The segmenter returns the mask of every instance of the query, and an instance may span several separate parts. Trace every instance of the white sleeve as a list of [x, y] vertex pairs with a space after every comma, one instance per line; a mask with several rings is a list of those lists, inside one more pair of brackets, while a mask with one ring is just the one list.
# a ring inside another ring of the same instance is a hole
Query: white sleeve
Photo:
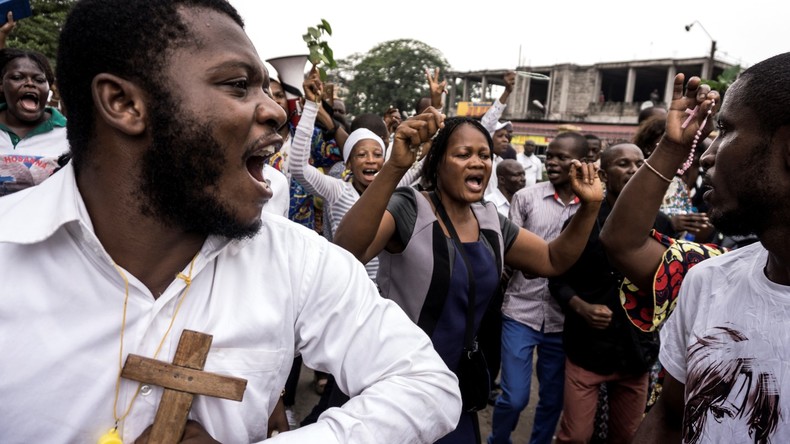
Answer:
[[432, 443], [454, 429], [460, 417], [461, 403], [457, 379], [437, 354], [428, 336], [409, 319], [400, 307], [391, 301], [380, 297], [374, 283], [368, 277], [363, 266], [349, 253], [327, 242], [321, 242], [324, 250], [304, 256], [310, 263], [301, 268], [308, 271], [298, 277], [299, 310], [295, 325], [297, 353], [302, 355], [306, 366], [333, 374], [340, 389], [352, 398], [340, 408], [332, 408], [323, 413], [315, 424], [281, 434], [272, 439], [271, 443]]
[[306, 101], [304, 108], [289, 151], [289, 174], [306, 189], [308, 193], [318, 195], [330, 203], [335, 202], [343, 192], [344, 188], [342, 180], [324, 174], [310, 164], [308, 160], [316, 118], [318, 113], [318, 107], [314, 102]]
[[411, 167], [404, 175], [398, 183], [397, 187], [403, 187], [412, 185], [415, 182], [420, 179], [425, 158], [423, 158], [418, 162], [416, 166]]
[[507, 105], [500, 102], [497, 98], [489, 109], [482, 117], [480, 122], [489, 133], [492, 134], [495, 132], [496, 125], [503, 113]]

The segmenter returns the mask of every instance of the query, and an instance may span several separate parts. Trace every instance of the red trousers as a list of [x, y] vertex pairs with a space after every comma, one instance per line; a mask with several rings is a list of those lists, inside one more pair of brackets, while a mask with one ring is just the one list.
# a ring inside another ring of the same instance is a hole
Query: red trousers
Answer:
[[586, 443], [591, 440], [596, 412], [599, 388], [602, 383], [607, 383], [609, 406], [608, 442], [612, 444], [631, 443], [634, 435], [642, 419], [647, 397], [648, 372], [635, 376], [618, 373], [603, 375], [588, 371], [574, 364], [566, 358], [563, 411], [560, 423], [560, 431], [557, 437], [557, 443]]

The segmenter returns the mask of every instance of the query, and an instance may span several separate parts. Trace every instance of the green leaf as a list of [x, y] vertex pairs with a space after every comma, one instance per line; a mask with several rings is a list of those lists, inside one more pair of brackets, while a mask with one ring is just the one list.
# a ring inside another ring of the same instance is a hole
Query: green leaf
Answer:
[[337, 66], [337, 64], [334, 58], [332, 49], [327, 46], [323, 46], [323, 54], [327, 60], [327, 64], [331, 67], [333, 68]]
[[302, 36], [304, 41], [309, 44], [313, 39], [311, 35], [309, 34], [305, 34], [303, 35]]
[[320, 78], [322, 82], [326, 82], [328, 77], [326, 70], [322, 67], [319, 67], [319, 70]]
[[313, 64], [318, 64], [322, 59], [321, 60], [322, 56], [319, 51], [317, 46], [314, 46], [310, 47], [310, 52], [308, 57], [309, 61]]
[[321, 32], [317, 29], [313, 27], [309, 27], [308, 29], [308, 33], [316, 40], [320, 38], [321, 34]]
[[322, 25], [324, 29], [325, 29], [327, 34], [331, 36], [332, 34], [332, 30], [330, 24], [325, 19], [321, 19]]

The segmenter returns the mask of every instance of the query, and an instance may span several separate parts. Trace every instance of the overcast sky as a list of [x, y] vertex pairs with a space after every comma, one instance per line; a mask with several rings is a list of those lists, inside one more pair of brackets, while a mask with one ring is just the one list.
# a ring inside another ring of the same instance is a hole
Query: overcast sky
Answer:
[[[708, 57], [711, 41], [703, 28], [717, 41], [717, 58], [747, 66], [790, 49], [790, 25], [784, 21], [790, 16], [790, 2], [761, 0], [708, 2], [668, 0], [650, 2], [619, 0], [583, 1], [554, 0], [541, 2], [508, 0], [468, 2], [400, 0], [387, 2], [354, 2], [339, 0], [294, 0], [277, 3], [284, 12], [274, 13], [273, 2], [258, 0], [230, 0], [245, 20], [247, 32], [263, 59], [308, 52], [301, 36], [324, 17], [331, 25], [334, 33], [327, 39], [337, 59], [368, 51], [377, 44], [385, 41], [406, 38], [419, 40], [441, 51], [454, 71], [514, 68], [519, 65], [540, 66], [562, 63], [586, 64], [660, 58]], [[684, 26], [695, 21], [700, 21], [687, 32]]]

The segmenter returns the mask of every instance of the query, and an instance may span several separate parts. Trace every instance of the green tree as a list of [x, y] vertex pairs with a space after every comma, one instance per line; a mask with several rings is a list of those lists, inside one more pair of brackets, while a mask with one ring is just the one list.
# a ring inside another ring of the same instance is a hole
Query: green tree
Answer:
[[709, 85], [714, 90], [718, 91], [723, 99], [727, 90], [737, 79], [743, 69], [739, 64], [726, 69], [718, 76], [716, 80], [709, 80], [703, 79], [700, 83]]
[[67, 15], [76, 0], [31, 0], [32, 16], [18, 21], [7, 42], [8, 47], [30, 49], [40, 52], [46, 56], [54, 66], [56, 58], [59, 35]]
[[421, 97], [428, 95], [427, 84], [425, 77], [425, 68], [440, 68], [442, 76], [450, 66], [440, 51], [420, 41], [408, 39], [401, 39], [380, 43], [364, 55], [356, 54], [338, 62], [338, 69], [331, 73], [330, 80], [347, 89], [348, 93], [344, 100], [350, 114], [371, 113], [383, 114], [389, 106], [396, 106], [400, 111], [413, 112], [414, 103]]

